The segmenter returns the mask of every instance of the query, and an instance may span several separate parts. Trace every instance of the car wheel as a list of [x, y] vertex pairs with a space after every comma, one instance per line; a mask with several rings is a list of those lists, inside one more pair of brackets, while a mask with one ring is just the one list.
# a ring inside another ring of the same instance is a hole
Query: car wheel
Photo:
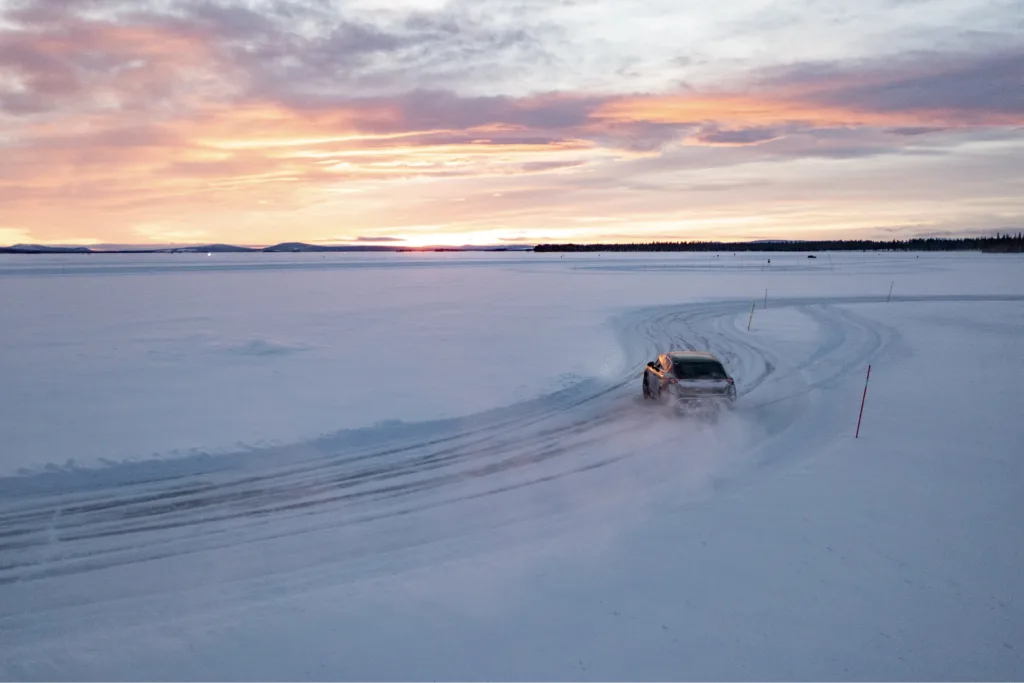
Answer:
[[660, 383], [655, 380], [655, 386], [658, 388], [652, 388], [648, 385], [648, 391], [652, 400], [661, 402], [662, 398]]

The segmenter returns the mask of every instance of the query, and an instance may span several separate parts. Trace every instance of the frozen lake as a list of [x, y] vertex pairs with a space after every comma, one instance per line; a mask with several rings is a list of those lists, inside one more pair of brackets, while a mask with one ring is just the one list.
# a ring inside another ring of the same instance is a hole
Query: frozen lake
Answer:
[[[1024, 259], [1010, 255], [833, 253], [805, 254], [542, 254], [476, 253], [0, 256], [0, 495], [0, 677], [7, 679], [744, 679], [1019, 679], [1024, 672], [1024, 501], [1024, 408]], [[740, 405], [713, 426], [679, 418], [640, 399], [643, 363], [672, 348], [711, 349], [736, 377]], [[873, 371], [861, 434], [852, 439], [868, 364]]]

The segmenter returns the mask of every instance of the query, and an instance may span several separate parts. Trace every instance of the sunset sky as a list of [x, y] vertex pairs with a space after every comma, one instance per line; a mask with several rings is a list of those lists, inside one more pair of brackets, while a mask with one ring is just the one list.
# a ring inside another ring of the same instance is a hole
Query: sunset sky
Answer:
[[1024, 218], [1024, 0], [699, 0], [343, 0], [332, 2], [138, 0], [0, 0], [0, 243], [228, 243], [262, 245], [286, 241], [436, 244], [703, 239], [894, 237], [1020, 229]]

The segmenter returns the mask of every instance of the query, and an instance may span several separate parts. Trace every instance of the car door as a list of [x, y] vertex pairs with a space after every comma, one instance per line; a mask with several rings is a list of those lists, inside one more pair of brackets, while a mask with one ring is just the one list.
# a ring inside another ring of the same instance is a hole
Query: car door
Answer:
[[643, 380], [645, 393], [652, 397], [656, 396], [658, 388], [658, 374], [661, 360], [660, 356], [653, 361], [648, 362], [644, 372]]

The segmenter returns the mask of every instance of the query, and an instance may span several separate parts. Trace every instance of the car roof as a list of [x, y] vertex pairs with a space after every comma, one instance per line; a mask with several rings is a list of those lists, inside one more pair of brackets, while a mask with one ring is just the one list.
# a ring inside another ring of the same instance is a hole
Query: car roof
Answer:
[[718, 360], [716, 356], [708, 352], [695, 351], [691, 350], [686, 350], [682, 351], [671, 351], [665, 354], [672, 358], [684, 358], [703, 359]]

